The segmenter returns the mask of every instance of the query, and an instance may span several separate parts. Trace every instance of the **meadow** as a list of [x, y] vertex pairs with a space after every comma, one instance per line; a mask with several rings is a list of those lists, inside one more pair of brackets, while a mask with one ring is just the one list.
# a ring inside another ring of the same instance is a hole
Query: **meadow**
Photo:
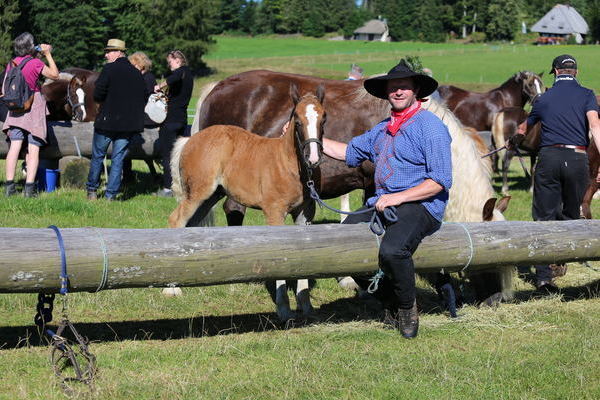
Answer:
[[[158, 289], [129, 289], [69, 295], [69, 316], [80, 332], [91, 339], [91, 350], [98, 358], [99, 371], [94, 392], [80, 397], [122, 399], [468, 399], [600, 399], [600, 263], [591, 263], [592, 269], [571, 262], [568, 274], [557, 281], [563, 292], [548, 297], [536, 294], [526, 275], [515, 280], [515, 300], [495, 308], [463, 307], [457, 319], [448, 318], [431, 287], [419, 280], [418, 300], [422, 309], [420, 337], [409, 342], [382, 325], [376, 301], [356, 297], [353, 292], [339, 288], [333, 279], [320, 280], [311, 295], [317, 310], [316, 319], [284, 329], [277, 321], [273, 304], [261, 284], [245, 284], [183, 289], [183, 297], [164, 298]], [[369, 75], [388, 71], [402, 55], [418, 55], [440, 81], [483, 91], [495, 87], [519, 70], [548, 71], [553, 56], [569, 52], [579, 59], [582, 84], [600, 90], [599, 46], [555, 46], [344, 42], [297, 38], [245, 38], [219, 37], [212, 51], [205, 58], [215, 74], [197, 79], [195, 91], [203, 84], [248, 69], [262, 68], [343, 79], [351, 63], [359, 63]], [[142, 162], [134, 162], [137, 183], [126, 187], [123, 202], [87, 202], [84, 191], [63, 188], [35, 199], [16, 197], [0, 199], [0, 226], [44, 228], [53, 223], [59, 227], [162, 228], [176, 201], [151, 195], [158, 188]], [[65, 397], [48, 363], [49, 351], [32, 322], [37, 297], [32, 294], [0, 294], [0, 399], [60, 399]], [[530, 220], [531, 197], [525, 177], [516, 159], [511, 167], [511, 202], [506, 214], [508, 220]], [[338, 221], [337, 215], [319, 208], [315, 223]], [[265, 224], [261, 212], [250, 209], [245, 224]], [[216, 225], [226, 225], [220, 205], [216, 209]], [[353, 208], [360, 206], [361, 192], [351, 194]], [[55, 322], [60, 316], [60, 300], [55, 301]], [[0, 161], [0, 184], [4, 178], [4, 163]], [[499, 191], [500, 178], [493, 177], [494, 188]], [[592, 211], [598, 216], [600, 208], [595, 200]], [[328, 203], [339, 206], [336, 198]], [[552, 84], [545, 73], [546, 85]]]

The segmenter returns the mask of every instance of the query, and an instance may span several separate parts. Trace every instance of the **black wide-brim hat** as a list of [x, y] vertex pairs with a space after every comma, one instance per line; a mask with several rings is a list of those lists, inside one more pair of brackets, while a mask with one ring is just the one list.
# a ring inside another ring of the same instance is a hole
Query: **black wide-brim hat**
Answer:
[[412, 78], [418, 89], [416, 96], [417, 98], [421, 99], [426, 97], [433, 93], [438, 87], [438, 82], [434, 79], [425, 74], [414, 72], [403, 60], [385, 75], [380, 76], [368, 79], [364, 81], [364, 86], [368, 93], [376, 97], [383, 99], [388, 99], [387, 85], [387, 81], [395, 79], [406, 78]]

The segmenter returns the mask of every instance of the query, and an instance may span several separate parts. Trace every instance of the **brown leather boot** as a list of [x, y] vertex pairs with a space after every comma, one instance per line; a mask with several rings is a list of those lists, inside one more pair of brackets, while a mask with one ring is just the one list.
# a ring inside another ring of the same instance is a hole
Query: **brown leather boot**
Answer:
[[410, 339], [416, 337], [418, 333], [419, 319], [416, 300], [412, 308], [408, 309], [398, 309], [398, 318], [399, 328], [400, 332], [404, 338]]

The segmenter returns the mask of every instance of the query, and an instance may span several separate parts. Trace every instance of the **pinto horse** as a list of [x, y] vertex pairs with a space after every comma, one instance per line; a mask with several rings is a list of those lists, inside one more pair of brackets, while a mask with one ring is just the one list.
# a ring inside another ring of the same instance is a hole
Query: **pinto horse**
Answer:
[[[296, 85], [301, 93], [314, 92], [318, 84], [325, 87], [325, 104], [327, 119], [323, 125], [323, 136], [346, 143], [389, 116], [390, 107], [388, 102], [369, 95], [364, 89], [361, 81], [346, 81], [330, 80], [307, 76], [260, 70], [240, 73], [218, 82], [202, 101], [198, 101], [193, 132], [217, 124], [226, 124], [239, 126], [256, 134], [267, 137], [280, 136], [282, 128], [289, 117], [293, 104], [288, 94], [290, 83]], [[432, 98], [422, 105], [438, 116], [447, 125], [452, 137], [453, 183], [446, 212], [446, 221], [475, 222], [485, 220], [503, 220], [502, 209], [506, 207], [507, 199], [499, 203], [498, 208], [494, 208], [495, 195], [491, 182], [490, 173], [471, 139], [465, 132], [461, 123], [449, 109]], [[357, 168], [349, 168], [342, 162], [326, 157], [320, 167], [320, 183], [316, 186], [322, 198], [333, 198], [357, 189], [364, 189], [367, 195], [373, 192], [373, 165], [367, 161]], [[500, 291], [508, 292], [511, 271], [502, 271], [498, 273], [494, 272], [482, 279], [477, 298], [482, 300]], [[233, 200], [229, 199], [225, 206], [229, 225], [242, 224], [244, 206], [235, 207]], [[487, 285], [488, 289], [480, 289]]]
[[[199, 210], [201, 215], [206, 215], [218, 200], [226, 194], [242, 205], [263, 210], [268, 225], [283, 225], [287, 214], [299, 208], [310, 199], [304, 184], [322, 159], [321, 145], [322, 129], [325, 113], [322, 104], [324, 95], [322, 86], [318, 86], [316, 95], [306, 94], [300, 98], [296, 87], [292, 84], [290, 92], [294, 106], [286, 133], [276, 138], [267, 138], [256, 135], [240, 127], [229, 125], [213, 125], [188, 138], [179, 139], [174, 147], [172, 159], [173, 189], [179, 203], [169, 218], [169, 225], [174, 228], [185, 227], [190, 218]], [[285, 280], [278, 280], [274, 285], [267, 285], [276, 304], [278, 317], [284, 322], [292, 319], [294, 315], [290, 308]], [[314, 310], [310, 302], [308, 280], [299, 280], [297, 286], [297, 302], [304, 315], [309, 315]]]
[[[492, 136], [497, 148], [502, 146], [511, 137], [516, 134], [517, 128], [527, 117], [528, 113], [520, 107], [509, 107], [501, 110], [496, 114], [492, 128]], [[539, 122], [533, 125], [527, 127], [526, 136], [519, 146], [519, 149], [528, 153], [530, 157], [530, 177], [533, 177], [533, 172], [539, 147], [541, 130], [541, 125]], [[508, 194], [508, 170], [513, 157], [517, 153], [513, 150], [504, 150], [504, 155], [502, 159], [501, 174], [502, 172], [502, 194]]]
[[529, 101], [542, 94], [544, 90], [544, 85], [541, 79], [542, 74], [538, 75], [528, 71], [523, 71], [512, 76], [500, 86], [485, 93], [472, 92], [453, 86], [443, 85], [438, 88], [438, 92], [450, 110], [456, 115], [463, 125], [471, 127], [479, 131], [491, 131], [494, 115], [503, 108], [517, 106], [522, 108]]

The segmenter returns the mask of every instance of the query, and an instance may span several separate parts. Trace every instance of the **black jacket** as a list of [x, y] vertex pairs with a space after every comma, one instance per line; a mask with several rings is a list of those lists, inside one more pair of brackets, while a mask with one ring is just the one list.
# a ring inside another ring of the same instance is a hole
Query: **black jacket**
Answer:
[[95, 129], [101, 132], [141, 132], [144, 128], [144, 108], [146, 103], [145, 84], [141, 73], [130, 63], [126, 57], [121, 57], [113, 62], [105, 65], [96, 82], [94, 92], [94, 100], [101, 104], [100, 109], [94, 124]]
[[166, 79], [166, 83], [169, 85], [168, 97], [168, 103], [167, 114], [165, 122], [178, 122], [187, 125], [187, 109], [193, 90], [193, 77], [190, 68], [187, 66], [183, 66], [173, 71]]

